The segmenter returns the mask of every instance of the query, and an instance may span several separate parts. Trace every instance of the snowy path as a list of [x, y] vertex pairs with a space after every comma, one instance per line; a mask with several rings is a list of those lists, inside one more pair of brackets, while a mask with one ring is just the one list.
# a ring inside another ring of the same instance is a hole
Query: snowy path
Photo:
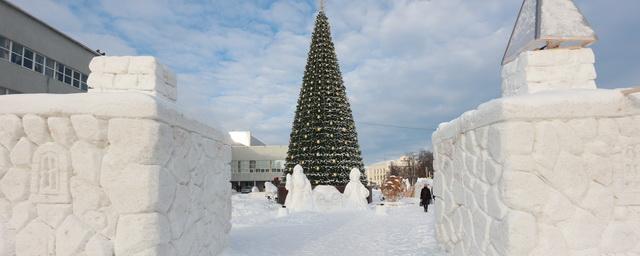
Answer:
[[[387, 216], [377, 216], [373, 210], [367, 212], [353, 213], [340, 212], [336, 213], [305, 213], [293, 214], [283, 218], [275, 218], [275, 209], [267, 209], [259, 216], [254, 216], [254, 220], [234, 220], [234, 227], [231, 232], [231, 247], [223, 255], [227, 256], [234, 255], [328, 255], [332, 256], [351, 255], [444, 255], [438, 248], [434, 237], [432, 212], [424, 213], [421, 208], [414, 204], [405, 204], [400, 206], [388, 207]], [[252, 215], [245, 215], [240, 218], [252, 218]], [[257, 218], [261, 223], [254, 222]]]

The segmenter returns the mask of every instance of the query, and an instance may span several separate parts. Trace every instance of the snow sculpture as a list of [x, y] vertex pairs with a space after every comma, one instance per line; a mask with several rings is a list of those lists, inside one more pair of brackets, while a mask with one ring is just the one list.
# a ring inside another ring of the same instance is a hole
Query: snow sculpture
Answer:
[[[287, 174], [286, 177], [285, 184], [285, 188], [287, 191], [291, 191], [293, 186], [292, 179], [292, 178], [291, 174]], [[286, 195], [284, 206], [287, 207], [290, 203], [292, 197], [288, 196], [288, 193], [287, 196]]]
[[314, 210], [314, 207], [312, 193], [312, 188], [310, 182], [307, 178], [303, 171], [302, 166], [296, 165], [293, 170], [293, 174], [291, 177], [287, 176], [288, 177], [286, 187], [288, 191], [288, 194], [285, 202], [285, 206], [292, 212], [299, 211], [310, 211]]
[[[596, 76], [593, 51], [587, 48], [538, 50], [526, 47], [515, 52], [514, 59], [502, 66], [503, 96], [508, 96], [485, 103], [454, 120], [441, 124], [432, 136], [435, 174], [433, 188], [437, 240], [449, 253], [456, 255], [623, 255], [640, 255], [640, 229], [636, 228], [640, 220], [640, 215], [634, 213], [640, 202], [640, 94], [624, 95], [622, 91], [597, 89], [594, 80]], [[538, 20], [536, 34], [545, 34], [544, 24], [554, 23], [570, 32], [584, 27], [587, 36], [592, 34], [570, 0], [527, 0], [520, 16]], [[546, 48], [556, 47], [554, 40], [543, 42]], [[514, 47], [518, 38], [515, 31], [509, 47]]]
[[594, 65], [595, 57], [592, 49], [584, 48], [597, 40], [596, 36], [572, 0], [525, 0], [516, 23], [503, 60], [502, 77], [502, 97], [529, 94], [545, 91], [563, 89], [596, 89], [595, 80], [597, 76]]
[[551, 49], [561, 47], [582, 47], [590, 45], [597, 40], [597, 36], [585, 18], [572, 0], [524, 0], [505, 53], [503, 60], [503, 65], [515, 60], [521, 52], [542, 49]]
[[70, 163], [68, 153], [63, 147], [58, 144], [52, 143], [46, 143], [39, 147], [35, 152], [32, 166], [31, 181], [31, 192], [30, 199], [32, 202], [49, 203], [68, 203], [72, 200], [69, 190], [69, 178]]
[[277, 195], [278, 190], [277, 187], [270, 182], [265, 182], [264, 187], [265, 185], [265, 196], [270, 199], [274, 199]]
[[202, 255], [218, 255], [228, 243], [228, 233], [231, 227], [230, 173], [231, 149], [227, 134], [187, 117], [173, 102], [177, 92], [175, 75], [151, 57], [95, 57], [90, 64], [89, 92], [81, 94], [21, 94], [0, 96], [0, 256], [21, 255], [189, 255], [197, 252]]
[[256, 193], [260, 192], [259, 188], [257, 186], [253, 186], [251, 190], [251, 193]]
[[343, 196], [343, 206], [345, 209], [360, 210], [364, 210], [368, 209], [368, 205], [367, 198], [369, 195], [369, 190], [361, 183], [360, 178], [361, 174], [358, 168], [353, 168], [350, 173], [350, 182], [346, 185]]
[[337, 210], [342, 208], [342, 204], [343, 196], [336, 187], [328, 185], [319, 185], [314, 188], [313, 192], [314, 204], [317, 210], [323, 212], [328, 212]]

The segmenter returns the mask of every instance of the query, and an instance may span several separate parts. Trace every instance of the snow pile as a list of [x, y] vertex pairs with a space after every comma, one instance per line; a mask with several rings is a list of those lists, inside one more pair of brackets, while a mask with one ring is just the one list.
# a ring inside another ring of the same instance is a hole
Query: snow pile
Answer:
[[383, 195], [381, 190], [379, 189], [372, 189], [372, 203], [376, 203], [382, 201], [383, 201]]
[[267, 221], [275, 217], [277, 213], [277, 211], [281, 206], [276, 203], [268, 201], [265, 197], [265, 193], [261, 192], [256, 193], [246, 194], [236, 194], [232, 195], [232, 206], [231, 223], [233, 227], [253, 226]]
[[338, 191], [338, 189], [333, 186], [323, 185], [319, 185], [314, 188], [313, 193], [313, 197], [315, 205], [317, 211], [324, 212], [336, 211], [342, 208], [343, 195]]

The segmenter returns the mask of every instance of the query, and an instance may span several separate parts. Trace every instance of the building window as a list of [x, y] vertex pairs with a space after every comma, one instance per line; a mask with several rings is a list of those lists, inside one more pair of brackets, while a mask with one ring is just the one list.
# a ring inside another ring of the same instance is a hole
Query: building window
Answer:
[[0, 59], [2, 59], [9, 60], [10, 56], [10, 41], [7, 39], [1, 36], [0, 37]]
[[45, 60], [44, 56], [40, 55], [41, 54], [36, 54], [35, 59], [34, 70], [39, 73], [42, 74], [44, 71], [44, 60]]
[[54, 78], [55, 72], [55, 66], [56, 64], [54, 60], [47, 58], [46, 59], [45, 72], [44, 74], [49, 77], [52, 78]]
[[88, 90], [87, 79], [88, 78], [87, 75], [83, 74], [81, 74], [81, 88], [83, 91], [87, 91]]
[[0, 35], [0, 59], [8, 60], [15, 64], [19, 65], [37, 72], [46, 76], [75, 87], [85, 91], [88, 89], [87, 80], [88, 76], [69, 67], [55, 61], [41, 54], [18, 43], [12, 41]]
[[14, 42], [12, 42], [11, 46], [12, 44], [11, 62], [18, 65], [22, 65], [22, 60], [23, 46]]
[[57, 80], [61, 82], [64, 82], [64, 73], [65, 67], [64, 65], [60, 63], [56, 63], [56, 71], [57, 69], [56, 76]]
[[275, 161], [271, 161], [271, 166], [272, 172], [281, 172], [285, 169], [285, 165], [286, 161], [284, 160], [273, 160]]
[[24, 47], [23, 48], [23, 64], [22, 62], [23, 67], [34, 70], [33, 69], [34, 57], [34, 52]]
[[81, 88], [80, 83], [81, 74], [79, 72], [75, 71], [73, 71], [73, 86], [77, 88]]
[[65, 67], [64, 72], [64, 82], [70, 85], [72, 85], [72, 76], [73, 70], [71, 68], [67, 67]]
[[250, 160], [249, 163], [249, 170], [252, 174], [256, 168], [256, 161], [254, 160]]
[[256, 161], [256, 167], [261, 173], [266, 172], [270, 169], [270, 161], [268, 160], [260, 160]]
[[246, 173], [249, 172], [249, 161], [243, 160], [241, 161], [239, 161], [239, 166], [240, 172]]

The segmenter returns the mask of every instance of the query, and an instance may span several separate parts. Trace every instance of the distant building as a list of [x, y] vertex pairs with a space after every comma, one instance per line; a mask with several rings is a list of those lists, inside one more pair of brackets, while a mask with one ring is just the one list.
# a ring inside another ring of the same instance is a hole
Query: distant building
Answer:
[[78, 93], [87, 91], [87, 80], [89, 72], [89, 64], [92, 58], [101, 54], [94, 51], [49, 25], [12, 4], [4, 0], [0, 0], [0, 95], [19, 93]]
[[396, 160], [390, 160], [379, 162], [369, 165], [365, 166], [365, 171], [368, 185], [373, 186], [380, 186], [389, 175], [391, 170], [391, 166], [405, 167], [407, 165], [406, 156], [403, 156]]
[[247, 186], [257, 186], [262, 190], [266, 181], [272, 181], [276, 178], [281, 181], [283, 180], [285, 161], [287, 153], [288, 147], [281, 145], [267, 145], [251, 135], [249, 131], [234, 131], [229, 133], [235, 144], [232, 145], [231, 180], [232, 185], [237, 189]]

